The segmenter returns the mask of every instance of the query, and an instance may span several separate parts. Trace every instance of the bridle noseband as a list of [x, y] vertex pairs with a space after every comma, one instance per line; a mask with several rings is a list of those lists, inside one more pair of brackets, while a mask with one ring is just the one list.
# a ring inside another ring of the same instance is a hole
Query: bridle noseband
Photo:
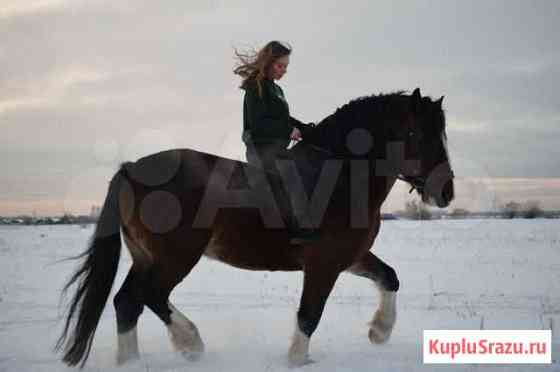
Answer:
[[[399, 174], [397, 178], [410, 184], [411, 188], [408, 193], [412, 193], [416, 188], [420, 194], [424, 191], [426, 180], [423, 178], [419, 176], [406, 176]], [[450, 179], [454, 179], [454, 174], [452, 170], [449, 170], [449, 175]]]
[[399, 174], [397, 178], [410, 184], [411, 188], [408, 193], [412, 193], [416, 188], [420, 194], [421, 193], [422, 193], [424, 189], [426, 180], [418, 176], [406, 176]]

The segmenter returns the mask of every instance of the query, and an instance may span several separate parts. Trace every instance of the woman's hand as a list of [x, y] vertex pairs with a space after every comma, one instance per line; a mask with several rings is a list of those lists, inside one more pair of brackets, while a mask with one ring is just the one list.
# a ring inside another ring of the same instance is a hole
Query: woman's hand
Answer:
[[299, 129], [294, 127], [290, 135], [290, 139], [295, 140], [300, 140], [302, 139], [302, 135], [300, 130]]

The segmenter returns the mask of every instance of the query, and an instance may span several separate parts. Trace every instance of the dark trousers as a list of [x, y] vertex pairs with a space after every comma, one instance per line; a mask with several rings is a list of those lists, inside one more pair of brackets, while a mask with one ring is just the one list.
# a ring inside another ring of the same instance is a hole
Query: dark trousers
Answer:
[[[261, 182], [268, 182], [272, 186], [272, 190], [280, 204], [287, 196], [293, 208], [293, 213], [297, 221], [289, 220], [288, 224], [293, 226], [296, 222], [300, 228], [308, 228], [312, 226], [311, 218], [307, 199], [313, 187], [316, 174], [314, 169], [303, 159], [299, 160], [297, 166], [292, 155], [286, 148], [286, 143], [282, 141], [273, 143], [267, 143], [247, 144], [246, 153], [247, 162], [256, 167], [276, 174], [281, 175], [285, 187], [290, 196], [285, 195], [284, 191], [275, 187], [274, 183], [270, 183], [268, 178], [249, 174], [250, 180], [253, 179], [252, 187], [257, 190], [262, 187]], [[303, 190], [298, 187], [297, 183], [300, 179], [303, 184]], [[279, 206], [282, 211], [282, 205]]]

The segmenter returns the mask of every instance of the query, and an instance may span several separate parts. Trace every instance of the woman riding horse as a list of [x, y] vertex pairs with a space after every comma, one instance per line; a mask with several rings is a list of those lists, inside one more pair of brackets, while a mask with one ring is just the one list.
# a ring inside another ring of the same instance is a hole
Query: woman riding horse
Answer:
[[[291, 140], [302, 140], [302, 133], [306, 133], [314, 124], [306, 125], [290, 115], [288, 103], [282, 89], [274, 80], [280, 80], [286, 73], [290, 60], [291, 48], [277, 41], [271, 41], [260, 50], [252, 55], [235, 52], [241, 63], [233, 72], [244, 78], [240, 88], [245, 90], [243, 109], [243, 130], [242, 139], [246, 147], [246, 156], [248, 163], [256, 167], [275, 173], [288, 173], [280, 168], [288, 160], [294, 160], [286, 150]], [[317, 230], [301, 228], [300, 224], [304, 226], [310, 226], [308, 205], [303, 197], [293, 197], [293, 218], [288, 217], [288, 226], [292, 234], [291, 243], [298, 243], [319, 239], [319, 234]], [[303, 181], [307, 186], [313, 183], [313, 170], [308, 168], [299, 174], [303, 177]], [[249, 175], [251, 179], [260, 180], [254, 175]], [[256, 183], [252, 185], [258, 190], [260, 186]]]
[[[85, 258], [64, 289], [77, 285], [57, 347], [64, 347], [63, 361], [70, 365], [84, 364], [88, 357], [96, 330], [118, 269], [121, 249], [121, 232], [132, 258], [132, 266], [122, 286], [114, 298], [118, 337], [117, 361], [121, 363], [139, 357], [137, 322], [145, 306], [155, 313], [167, 327], [174, 347], [190, 359], [196, 359], [204, 350], [204, 344], [196, 325], [169, 301], [171, 292], [190, 272], [203, 255], [242, 269], [277, 271], [303, 271], [303, 285], [294, 335], [288, 353], [290, 365], [299, 366], [309, 363], [310, 340], [319, 323], [326, 302], [340, 273], [347, 272], [374, 281], [382, 297], [369, 328], [369, 338], [373, 343], [387, 342], [396, 321], [396, 297], [399, 281], [395, 270], [370, 251], [380, 228], [380, 209], [396, 180], [402, 179], [413, 186], [425, 202], [442, 207], [448, 206], [454, 196], [453, 177], [446, 146], [445, 121], [441, 98], [434, 102], [417, 89], [410, 95], [399, 93], [362, 97], [351, 101], [317, 124], [310, 134], [290, 150], [296, 163], [322, 155], [317, 161], [322, 167], [312, 196], [311, 211], [319, 217], [320, 239], [296, 245], [290, 243], [291, 234], [284, 229], [270, 228], [257, 205], [244, 204], [245, 189], [234, 186], [246, 185], [244, 174], [251, 166], [245, 163], [190, 149], [174, 149], [147, 156], [136, 161], [123, 163], [111, 180], [99, 219], [87, 250], [78, 257]], [[270, 173], [269, 179], [272, 186], [279, 186], [284, 179]], [[220, 286], [214, 281], [208, 281], [208, 286]]]

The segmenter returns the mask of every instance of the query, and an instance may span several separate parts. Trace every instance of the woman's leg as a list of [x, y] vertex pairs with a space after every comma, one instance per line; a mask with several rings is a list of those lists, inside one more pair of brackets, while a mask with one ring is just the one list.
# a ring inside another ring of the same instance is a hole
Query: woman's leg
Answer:
[[314, 229], [315, 224], [312, 218], [310, 207], [310, 197], [314, 185], [316, 174], [316, 170], [312, 168], [305, 158], [296, 160], [291, 152], [286, 151], [279, 154], [280, 158], [277, 163], [279, 172], [284, 180], [284, 186], [292, 207], [292, 211], [289, 225], [290, 229], [293, 233], [292, 243], [301, 243], [307, 241], [312, 241], [318, 239], [320, 235], [318, 231]]
[[257, 197], [262, 194], [262, 189], [269, 188], [270, 192], [264, 193], [269, 196], [271, 191], [273, 198], [258, 198], [265, 213], [271, 210], [280, 211], [285, 223], [289, 223], [290, 210], [288, 206], [290, 200], [280, 185], [276, 183], [271, 183], [264, 170], [268, 172], [277, 173], [277, 169], [275, 164], [276, 156], [284, 148], [279, 144], [247, 144], [246, 153], [247, 162], [252, 166], [247, 168], [247, 175], [254, 195]]
[[[308, 231], [303, 233], [300, 229], [305, 228], [309, 229], [313, 225], [311, 217], [306, 189], [310, 191], [310, 179], [315, 175], [307, 174], [301, 174], [296, 165], [295, 160], [287, 150], [284, 143], [273, 143], [271, 144], [247, 144], [246, 155], [248, 163], [254, 166], [274, 173], [281, 174], [284, 181], [284, 189], [273, 187], [273, 192], [277, 200], [282, 204], [282, 199], [292, 205], [292, 212], [281, 213], [287, 216], [288, 223], [288, 227], [295, 235], [303, 240], [314, 240], [318, 234]], [[252, 182], [253, 187], [258, 191], [259, 182], [268, 182], [268, 178], [257, 175], [254, 179], [258, 182]], [[297, 182], [303, 182], [303, 187], [297, 187]], [[283, 205], [279, 205], [280, 210], [284, 211]], [[310, 169], [304, 169], [304, 172], [310, 172]]]

